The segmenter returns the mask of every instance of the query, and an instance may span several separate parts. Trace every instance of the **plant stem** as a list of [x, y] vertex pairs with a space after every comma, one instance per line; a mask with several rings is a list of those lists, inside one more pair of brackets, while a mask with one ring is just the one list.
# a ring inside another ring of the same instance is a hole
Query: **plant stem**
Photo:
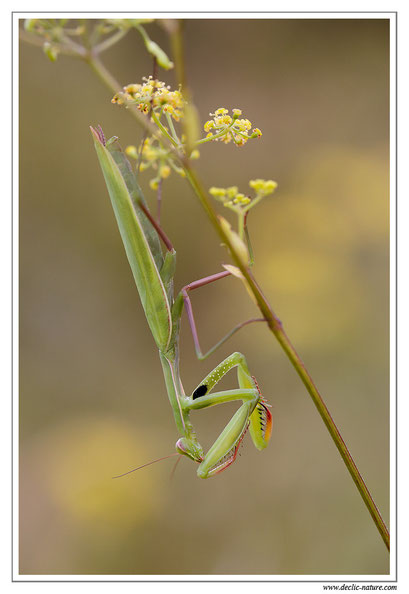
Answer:
[[172, 116], [168, 113], [166, 113], [166, 119], [170, 129], [172, 137], [176, 144], [176, 146], [179, 146], [180, 142], [175, 129], [173, 122]]
[[115, 93], [120, 92], [122, 88], [120, 84], [111, 74], [106, 68], [101, 61], [97, 53], [91, 50], [84, 59], [89, 65], [94, 72], [103, 83], [111, 89]]
[[96, 55], [106, 50], [117, 43], [119, 41], [128, 33], [128, 30], [123, 29], [118, 31], [110, 37], [106, 39], [94, 47]]
[[[59, 43], [58, 46], [59, 53], [70, 56], [83, 58], [85, 56], [86, 50], [84, 47], [74, 42], [68, 38], [65, 38], [63, 43]], [[22, 29], [20, 29], [19, 34], [19, 38], [31, 44], [39, 47], [43, 47], [45, 39], [41, 38], [29, 33]]]
[[153, 121], [154, 121], [162, 133], [165, 138], [167, 138], [170, 143], [176, 147], [177, 147], [177, 141], [171, 136], [163, 125], [158, 118], [153, 110], [152, 109], [151, 113]]

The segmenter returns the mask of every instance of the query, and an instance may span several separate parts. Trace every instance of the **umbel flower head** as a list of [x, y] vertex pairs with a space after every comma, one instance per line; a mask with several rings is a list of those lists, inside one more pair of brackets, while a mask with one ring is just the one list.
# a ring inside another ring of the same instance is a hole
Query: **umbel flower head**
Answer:
[[172, 91], [164, 82], [144, 77], [142, 84], [129, 84], [123, 88], [123, 92], [117, 94], [112, 98], [112, 102], [120, 105], [135, 104], [137, 109], [147, 114], [152, 109], [156, 112], [162, 112], [170, 114], [177, 122], [183, 115], [183, 110], [185, 103], [181, 91], [177, 90]]
[[257, 179], [255, 180], [250, 180], [249, 185], [256, 193], [256, 197], [252, 198], [239, 192], [237, 186], [222, 188], [213, 187], [209, 189], [209, 193], [217, 200], [223, 203], [224, 206], [236, 212], [237, 214], [242, 215], [246, 213], [265, 197], [273, 193], [277, 186], [276, 182], [272, 180], [267, 180]]
[[219, 140], [225, 143], [233, 141], [236, 146], [242, 146], [251, 138], [261, 137], [262, 134], [259, 128], [254, 128], [250, 134], [249, 131], [252, 127], [251, 122], [247, 119], [241, 119], [242, 111], [239, 109], [232, 109], [232, 115], [229, 115], [229, 110], [225, 108], [218, 108], [214, 113], [208, 114], [214, 117], [205, 123], [204, 129], [207, 134], [207, 138], [211, 140]]

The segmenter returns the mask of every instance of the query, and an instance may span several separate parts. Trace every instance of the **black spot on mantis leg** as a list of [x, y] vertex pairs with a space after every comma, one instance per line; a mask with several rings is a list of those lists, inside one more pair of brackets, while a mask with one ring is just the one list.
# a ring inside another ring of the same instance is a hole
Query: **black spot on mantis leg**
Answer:
[[194, 391], [192, 396], [193, 400], [200, 397], [204, 396], [207, 392], [208, 391], [208, 387], [205, 385], [201, 385]]

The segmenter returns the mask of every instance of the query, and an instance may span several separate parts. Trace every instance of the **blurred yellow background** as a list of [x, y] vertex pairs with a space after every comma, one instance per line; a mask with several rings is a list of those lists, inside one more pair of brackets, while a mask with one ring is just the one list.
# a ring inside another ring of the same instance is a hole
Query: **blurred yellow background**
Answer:
[[[182, 330], [182, 378], [187, 393], [224, 357], [237, 349], [245, 354], [265, 396], [273, 405], [274, 429], [269, 448], [260, 454], [246, 437], [239, 460], [227, 472], [207, 481], [197, 479], [195, 464], [183, 458], [171, 480], [172, 459], [114, 481], [110, 477], [173, 451], [177, 436], [155, 346], [142, 311], [91, 140], [89, 125], [101, 124], [107, 136], [118, 135], [123, 146], [138, 143], [142, 133], [125, 109], [110, 104], [111, 94], [83, 62], [63, 56], [51, 64], [39, 48], [20, 43], [20, 570], [21, 574], [255, 574], [284, 575], [387, 574], [389, 555], [309, 396], [272, 335], [260, 325], [244, 329], [204, 363], [196, 360], [186, 318]], [[246, 194], [250, 178], [275, 179], [280, 186], [249, 215], [249, 225], [255, 256], [255, 275], [320, 390], [387, 524], [389, 515], [389, 21], [381, 19], [254, 19], [193, 19], [185, 22], [187, 76], [203, 124], [217, 107], [239, 108], [264, 135], [241, 148], [215, 142], [202, 148], [197, 168], [206, 187], [236, 185]], [[163, 225], [178, 251], [176, 290], [191, 281], [219, 271], [228, 258], [187, 183], [174, 175], [164, 183]], [[202, 345], [209, 347], [238, 322], [258, 314], [238, 280], [229, 279], [194, 293], [193, 299]], [[102, 56], [104, 62], [121, 84], [137, 82], [151, 73], [151, 61], [136, 30]], [[207, 448], [225, 425], [235, 407], [230, 405], [195, 414], [199, 439]], [[168, 39], [157, 23], [145, 26], [154, 40], [170, 53]], [[174, 87], [173, 71], [159, 76]], [[146, 196], [154, 200], [145, 176]]]

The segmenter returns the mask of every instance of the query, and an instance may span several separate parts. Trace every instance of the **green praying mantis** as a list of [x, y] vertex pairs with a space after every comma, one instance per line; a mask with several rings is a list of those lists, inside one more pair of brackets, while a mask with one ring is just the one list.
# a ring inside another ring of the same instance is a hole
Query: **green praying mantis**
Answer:
[[[238, 325], [204, 355], [201, 351], [189, 295], [190, 291], [228, 276], [231, 272], [227, 270], [189, 284], [174, 297], [173, 283], [176, 261], [176, 253], [169, 239], [150, 213], [131, 167], [115, 136], [106, 142], [101, 128], [95, 129], [91, 127], [96, 150], [129, 262], [151, 332], [158, 348], [167, 391], [178, 432], [180, 436], [176, 443], [176, 452], [200, 463], [196, 474], [201, 478], [208, 478], [226, 469], [235, 461], [241, 443], [248, 428], [255, 447], [261, 451], [267, 446], [272, 430], [272, 416], [267, 403], [262, 396], [255, 378], [250, 374], [245, 357], [240, 352], [234, 352], [211, 371], [198, 385], [191, 395], [185, 394], [179, 373], [179, 338], [182, 310], [186, 309], [192, 331], [196, 352], [199, 359], [205, 358], [240, 328], [253, 321], [264, 321], [257, 319], [249, 320]], [[190, 417], [190, 412], [232, 401], [242, 401], [241, 405], [206, 454], [197, 439]], [[237, 368], [238, 388], [224, 391], [211, 392], [217, 384], [232, 368]], [[163, 255], [161, 241], [167, 249]]]

